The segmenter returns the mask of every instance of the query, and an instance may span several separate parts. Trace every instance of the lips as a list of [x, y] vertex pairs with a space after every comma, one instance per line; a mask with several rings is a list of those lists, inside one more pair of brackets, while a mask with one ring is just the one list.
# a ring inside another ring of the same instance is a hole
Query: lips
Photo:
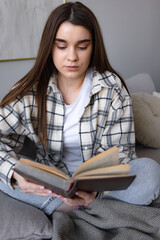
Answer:
[[78, 67], [79, 66], [75, 66], [69, 65], [71, 66], [66, 66], [66, 68], [71, 69], [77, 69]]
[[66, 66], [67, 68], [76, 69], [79, 67], [77, 66]]

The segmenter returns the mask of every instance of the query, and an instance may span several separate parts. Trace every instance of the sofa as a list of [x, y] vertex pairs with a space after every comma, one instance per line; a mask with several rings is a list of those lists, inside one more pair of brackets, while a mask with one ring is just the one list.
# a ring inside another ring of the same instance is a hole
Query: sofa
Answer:
[[[150, 134], [153, 133], [153, 136], [147, 136], [148, 132], [149, 125], [155, 117], [155, 124], [159, 123], [159, 113], [154, 113], [152, 108], [155, 104], [158, 110], [157, 104], [160, 104], [160, 100], [158, 96], [154, 96], [153, 92], [157, 93], [154, 85], [150, 75], [145, 73], [146, 74], [139, 74], [128, 79], [126, 79], [126, 83], [130, 92], [133, 103], [133, 109], [135, 120], [135, 125], [136, 133], [138, 137], [136, 137], [136, 152], [138, 157], [151, 157], [160, 163], [160, 150], [159, 146], [160, 142], [156, 145], [157, 140], [152, 139], [156, 134], [151, 130], [157, 129], [151, 127]], [[0, 239], [7, 240], [21, 240], [52, 239], [53, 232], [53, 228], [52, 224], [51, 219], [47, 216], [40, 210], [36, 208], [11, 198], [0, 191], [1, 214], [0, 221]], [[33, 143], [26, 139], [24, 148], [20, 153], [31, 158], [35, 156], [35, 146], [33, 146]], [[143, 128], [143, 133], [145, 137], [142, 136], [141, 129], [144, 124], [143, 122], [141, 127], [140, 121], [147, 118], [148, 117], [143, 115], [147, 113], [149, 110], [149, 115], [150, 121], [147, 120], [147, 127]], [[150, 137], [151, 141], [145, 141]], [[149, 104], [153, 101], [152, 105]], [[152, 145], [154, 141], [155, 145]], [[150, 100], [145, 100], [148, 98]], [[157, 105], [153, 102], [155, 101]], [[136, 113], [138, 116], [137, 118]]]
[[136, 152], [138, 157], [148, 157], [153, 159], [160, 163], [160, 126], [159, 128], [160, 122], [160, 93], [156, 91], [156, 88], [153, 81], [151, 77], [148, 73], [141, 73], [125, 80], [127, 86], [130, 92], [132, 100], [135, 125], [136, 145]]

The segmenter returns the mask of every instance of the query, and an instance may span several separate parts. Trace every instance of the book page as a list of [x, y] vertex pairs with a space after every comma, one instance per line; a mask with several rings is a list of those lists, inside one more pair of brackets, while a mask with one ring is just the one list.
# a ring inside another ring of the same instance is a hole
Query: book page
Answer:
[[83, 172], [79, 174], [78, 175], [78, 176], [74, 178], [76, 179], [80, 179], [84, 177], [91, 177], [91, 176], [96, 178], [98, 176], [104, 176], [121, 175], [128, 175], [129, 171], [130, 171], [130, 167], [129, 164], [123, 164], [119, 165], [121, 164], [113, 166], [102, 168], [96, 169], [88, 171]]
[[26, 165], [39, 169], [52, 174], [60, 177], [67, 180], [68, 179], [70, 178], [67, 174], [53, 166], [50, 166], [43, 164], [33, 161], [23, 158], [20, 158], [19, 162], [25, 165]]
[[101, 168], [116, 165], [120, 164], [119, 163], [119, 152], [117, 147], [112, 147], [114, 148], [110, 148], [110, 149], [91, 158], [80, 166], [74, 173], [73, 176], [73, 178], [78, 176], [80, 173], [91, 170]]
[[130, 179], [134, 177], [134, 175], [120, 175], [114, 174], [116, 175], [107, 175], [103, 176], [105, 175], [99, 176], [101, 175], [97, 176], [83, 176], [76, 179], [78, 181], [85, 180], [89, 180], [87, 181], [92, 180], [93, 180], [95, 181], [99, 179], [103, 180], [106, 179], [112, 179], [117, 178], [121, 179], [125, 178], [126, 179]]

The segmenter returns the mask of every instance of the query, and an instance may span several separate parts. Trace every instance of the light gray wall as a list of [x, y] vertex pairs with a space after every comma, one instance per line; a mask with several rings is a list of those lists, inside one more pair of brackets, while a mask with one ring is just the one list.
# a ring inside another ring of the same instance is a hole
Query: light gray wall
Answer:
[[[128, 78], [138, 73], [145, 72], [149, 73], [154, 81], [155, 84], [158, 91], [160, 91], [160, 40], [160, 0], [82, 0], [80, 1], [93, 10], [98, 19], [102, 29], [106, 49], [112, 66], [121, 74], [124, 79]], [[25, 74], [30, 69], [34, 62], [33, 60], [25, 60], [21, 61], [0, 62], [0, 81], [1, 85], [0, 92], [0, 99], [4, 96], [11, 86]]]
[[81, 0], [81, 2], [85, 4], [93, 10], [98, 19], [101, 26], [104, 38], [106, 48], [111, 65], [124, 77], [124, 79], [132, 76], [138, 73], [145, 72], [150, 74], [158, 90], [160, 90], [160, 21], [160, 0], [91, 0]]
[[0, 62], [0, 85], [1, 83], [0, 92], [0, 100], [3, 98], [14, 84], [15, 83], [23, 77], [30, 69], [33, 66], [34, 60], [24, 60], [20, 61], [8, 61]]

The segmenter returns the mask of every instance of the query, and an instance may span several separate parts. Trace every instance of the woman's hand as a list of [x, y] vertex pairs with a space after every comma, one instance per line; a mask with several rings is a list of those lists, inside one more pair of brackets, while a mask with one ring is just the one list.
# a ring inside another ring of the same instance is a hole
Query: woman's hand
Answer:
[[23, 193], [31, 193], [42, 196], [54, 196], [59, 198], [66, 204], [72, 207], [79, 205], [82, 206], [88, 207], [89, 204], [93, 202], [97, 193], [95, 192], [89, 193], [81, 191], [77, 191], [76, 193], [76, 197], [72, 198], [67, 198], [57, 194], [53, 192], [48, 189], [44, 188], [44, 186], [33, 183], [28, 181], [16, 172], [13, 172], [13, 176], [12, 176], [17, 182], [20, 188], [22, 189]]
[[86, 193], [88, 192], [78, 191], [77, 190], [76, 195], [78, 197], [75, 197], [71, 199], [72, 198], [68, 198], [61, 196], [58, 197], [62, 200], [62, 201], [68, 205], [73, 206], [73, 207], [78, 205], [81, 206], [88, 207], [90, 203], [92, 203], [94, 200], [97, 193], [98, 192]]
[[15, 172], [14, 172], [12, 176], [17, 182], [20, 188], [22, 189], [23, 193], [31, 193], [42, 196], [54, 196], [55, 194], [51, 191], [48, 189], [44, 188], [44, 186], [39, 185], [28, 181], [23, 178], [22, 176]]

